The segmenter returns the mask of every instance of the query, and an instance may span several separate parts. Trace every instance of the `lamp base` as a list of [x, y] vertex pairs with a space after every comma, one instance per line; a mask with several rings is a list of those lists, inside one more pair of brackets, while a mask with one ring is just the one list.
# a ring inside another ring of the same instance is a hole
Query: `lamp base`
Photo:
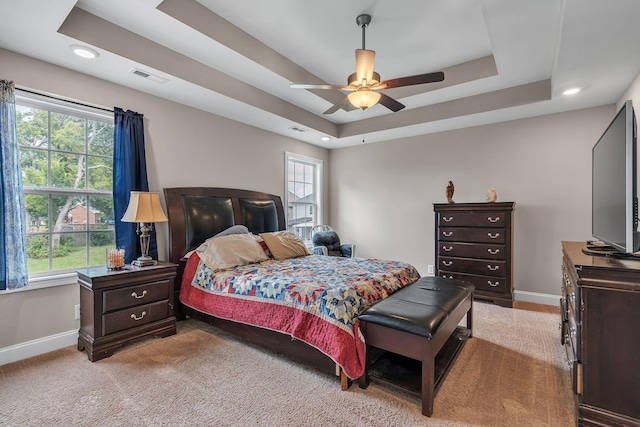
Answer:
[[141, 267], [154, 266], [158, 264], [159, 263], [155, 260], [149, 259], [140, 259], [140, 258], [131, 262], [131, 265], [135, 267]]

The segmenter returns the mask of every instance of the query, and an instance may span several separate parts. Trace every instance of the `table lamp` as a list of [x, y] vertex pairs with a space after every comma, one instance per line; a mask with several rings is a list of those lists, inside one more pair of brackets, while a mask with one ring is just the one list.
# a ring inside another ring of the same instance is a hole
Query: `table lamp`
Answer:
[[140, 242], [142, 254], [138, 259], [132, 261], [132, 265], [138, 267], [157, 265], [157, 261], [152, 259], [148, 254], [149, 250], [150, 235], [149, 232], [153, 230], [153, 223], [158, 222], [167, 222], [168, 220], [161, 206], [158, 192], [149, 192], [131, 191], [129, 203], [127, 208], [122, 218], [122, 222], [138, 222], [137, 233], [140, 237]]

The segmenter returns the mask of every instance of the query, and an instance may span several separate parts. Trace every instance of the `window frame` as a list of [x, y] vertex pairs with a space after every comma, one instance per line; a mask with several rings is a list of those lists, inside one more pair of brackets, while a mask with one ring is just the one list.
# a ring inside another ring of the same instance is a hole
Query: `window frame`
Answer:
[[[294, 232], [289, 225], [289, 209], [290, 205], [301, 204], [312, 206], [312, 227], [323, 223], [324, 214], [323, 209], [323, 173], [324, 161], [320, 159], [315, 158], [290, 152], [285, 152], [285, 159], [284, 166], [285, 172], [284, 187], [284, 204], [287, 226], [287, 230]], [[289, 167], [290, 162], [309, 166], [313, 167], [313, 193], [314, 197], [312, 202], [297, 203], [289, 200], [289, 182], [290, 184], [289, 176], [290, 172]], [[303, 238], [306, 245], [311, 248], [311, 236], [309, 231], [309, 239]]]
[[[89, 105], [66, 99], [44, 94], [39, 94], [26, 90], [17, 89], [15, 97], [16, 106], [47, 111], [49, 115], [48, 121], [47, 138], [51, 137], [51, 113], [67, 115], [91, 121], [101, 122], [113, 126], [114, 122], [113, 111], [103, 107]], [[83, 230], [65, 231], [55, 232], [50, 224], [46, 232], [29, 233], [28, 236], [37, 235], [47, 235], [49, 243], [48, 271], [29, 272], [29, 285], [23, 289], [44, 287], [68, 284], [70, 276], [75, 276], [76, 269], [89, 267], [89, 265], [57, 270], [53, 270], [54, 262], [51, 256], [52, 247], [51, 242], [53, 234], [81, 234], [85, 235], [86, 255], [88, 260], [92, 234], [103, 230], [93, 230], [88, 222]], [[51, 201], [53, 197], [61, 196], [76, 195], [83, 198], [87, 207], [89, 207], [89, 199], [97, 197], [113, 199], [113, 189], [105, 190], [89, 189], [89, 177], [86, 173], [91, 158], [98, 158], [107, 159], [109, 156], [90, 154], [88, 144], [87, 135], [85, 130], [84, 153], [71, 153], [85, 156], [85, 166], [84, 187], [80, 189], [68, 188], [28, 186], [23, 185], [23, 194], [44, 196], [48, 197], [49, 207], [48, 217], [50, 222], [54, 217]], [[49, 157], [54, 153], [63, 152], [51, 146], [51, 140], [46, 148], [41, 150], [46, 152]], [[48, 163], [47, 176], [51, 174], [51, 163]], [[110, 163], [113, 165], [113, 155]], [[23, 146], [19, 146], [21, 151]]]

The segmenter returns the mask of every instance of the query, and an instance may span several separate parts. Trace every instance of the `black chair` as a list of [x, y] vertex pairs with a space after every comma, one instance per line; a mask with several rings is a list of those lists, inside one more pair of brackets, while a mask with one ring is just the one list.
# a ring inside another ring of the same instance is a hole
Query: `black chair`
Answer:
[[319, 255], [323, 255], [345, 257], [353, 258], [355, 255], [356, 244], [341, 244], [339, 236], [330, 226], [324, 225], [318, 225], [313, 228], [311, 238], [313, 246], [313, 253]]

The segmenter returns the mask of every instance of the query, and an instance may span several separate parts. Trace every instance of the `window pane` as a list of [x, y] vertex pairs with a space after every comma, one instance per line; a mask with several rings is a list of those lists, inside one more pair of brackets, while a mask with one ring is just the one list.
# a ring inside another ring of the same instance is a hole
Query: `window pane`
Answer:
[[113, 163], [111, 158], [94, 157], [90, 156], [88, 159], [88, 174], [89, 190], [111, 190], [113, 181], [112, 166]]
[[40, 234], [36, 235], [31, 235], [27, 236], [27, 266], [29, 273], [36, 273], [49, 271], [49, 239], [48, 235], [43, 235]]
[[26, 221], [27, 227], [27, 233], [48, 232], [48, 219], [49, 205], [48, 196], [27, 194], [25, 196]]
[[113, 125], [106, 123], [89, 120], [87, 122], [87, 128], [88, 150], [89, 154], [95, 155], [104, 156], [109, 158], [110, 164], [113, 154], [113, 146], [114, 142]]
[[52, 196], [52, 214], [53, 216], [52, 221], [54, 225], [53, 231], [82, 231], [86, 230], [86, 209], [84, 205], [84, 197], [80, 196], [69, 195], [65, 196]]
[[22, 106], [16, 105], [16, 122], [18, 138], [18, 143], [23, 146], [43, 148], [48, 148], [48, 113], [47, 111], [30, 108]]
[[51, 235], [52, 243], [52, 256], [53, 254], [52, 267], [53, 270], [65, 270], [81, 268], [87, 266], [86, 233], [54, 233]]
[[47, 151], [41, 150], [22, 148], [20, 152], [21, 167], [23, 186], [42, 187], [47, 186], [47, 172], [48, 168]]
[[92, 266], [104, 265], [106, 261], [106, 250], [115, 248], [115, 233], [112, 227], [110, 230], [106, 229], [102, 231], [90, 232], [89, 261], [89, 265]]
[[56, 188], [85, 189], [85, 156], [65, 153], [51, 152], [51, 186]]
[[90, 211], [89, 226], [89, 230], [107, 230], [105, 229], [115, 230], [114, 220], [113, 199], [109, 197], [89, 197], [89, 213]]
[[51, 112], [51, 148], [56, 150], [69, 151], [79, 153], [85, 153], [85, 124], [86, 120], [82, 118]]

